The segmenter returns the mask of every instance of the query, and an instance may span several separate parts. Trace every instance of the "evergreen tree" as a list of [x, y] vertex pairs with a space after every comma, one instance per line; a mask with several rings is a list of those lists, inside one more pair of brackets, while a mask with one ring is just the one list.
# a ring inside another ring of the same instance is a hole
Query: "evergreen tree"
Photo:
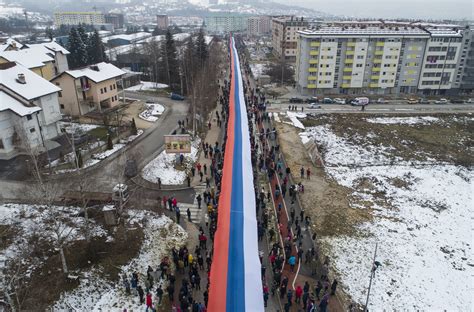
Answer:
[[76, 29], [77, 28], [72, 27], [69, 33], [68, 45], [67, 49], [71, 52], [68, 56], [68, 60], [69, 66], [73, 69], [84, 65], [83, 57], [86, 53], [81, 39]]
[[204, 31], [201, 27], [200, 30], [196, 39], [196, 48], [195, 53], [196, 51], [196, 57], [199, 62], [200, 66], [202, 67], [208, 56], [208, 49], [204, 35]]
[[166, 39], [162, 46], [162, 54], [163, 64], [162, 68], [164, 68], [166, 72], [167, 76], [168, 83], [171, 89], [175, 90], [179, 89], [180, 80], [179, 73], [179, 64], [177, 58], [177, 52], [174, 39], [169, 29], [166, 33]]
[[137, 135], [138, 132], [134, 118], [132, 118], [131, 127], [131, 131], [132, 135]]
[[101, 40], [97, 30], [96, 30], [89, 36], [88, 40], [87, 45], [88, 64], [94, 64], [102, 62], [106, 60], [105, 51], [105, 49], [102, 40]]
[[143, 26], [142, 30], [143, 28], [143, 32], [149, 32], [149, 30], [148, 26]]
[[51, 40], [49, 41], [53, 41], [54, 33], [54, 32], [51, 27], [48, 26], [45, 31], [46, 36]]

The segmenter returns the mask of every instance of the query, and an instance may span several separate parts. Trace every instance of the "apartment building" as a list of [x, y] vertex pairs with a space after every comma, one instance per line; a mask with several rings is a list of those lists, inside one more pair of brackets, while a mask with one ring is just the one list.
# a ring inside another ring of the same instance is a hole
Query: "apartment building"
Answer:
[[106, 110], [119, 105], [117, 82], [126, 72], [109, 63], [102, 62], [97, 64], [74, 70], [67, 70], [50, 81], [63, 90], [59, 96], [59, 101], [61, 113], [73, 116], [78, 116], [83, 115], [95, 110], [100, 111]]
[[0, 64], [0, 159], [9, 159], [26, 150], [45, 150], [58, 144], [51, 141], [60, 134], [58, 123], [61, 117], [58, 100], [58, 95], [61, 89], [24, 66], [13, 62], [8, 62]]
[[463, 31], [463, 40], [461, 49], [461, 53], [457, 67], [457, 71], [455, 79], [455, 86], [458, 87], [460, 92], [466, 94], [474, 92], [474, 23], [473, 23], [465, 27]]
[[247, 24], [248, 16], [229, 14], [223, 14], [225, 15], [220, 15], [205, 17], [204, 22], [205, 27], [207, 32], [211, 34], [227, 34], [231, 32], [246, 32], [248, 23]]
[[54, 12], [54, 23], [56, 26], [65, 25], [77, 25], [81, 24], [92, 25], [105, 24], [105, 17], [103, 13], [97, 12]]
[[368, 23], [340, 23], [299, 31], [295, 79], [299, 90], [306, 94], [333, 94], [337, 93], [350, 94], [395, 94], [404, 93], [445, 94], [447, 90], [455, 88], [455, 74], [460, 53], [463, 33], [458, 28], [448, 27], [428, 27], [397, 22], [389, 23], [376, 21]]
[[253, 16], [248, 18], [247, 23], [247, 35], [251, 37], [259, 36], [269, 34], [271, 31], [271, 17], [269, 16]]
[[281, 59], [283, 55], [286, 61], [292, 62], [296, 61], [298, 36], [298, 32], [302, 31], [308, 27], [308, 22], [301, 18], [303, 17], [299, 18], [292, 16], [273, 17], [271, 23], [272, 38], [272, 42], [273, 54], [277, 57]]
[[113, 25], [113, 28], [116, 29], [120, 29], [124, 27], [124, 16], [123, 14], [111, 13], [107, 13], [109, 14], [105, 14], [104, 17], [105, 23]]
[[431, 35], [426, 44], [418, 89], [422, 90], [423, 94], [445, 94], [447, 90], [451, 89], [455, 87], [455, 79], [459, 57], [461, 54], [462, 39], [463, 35], [461, 29], [426, 27], [426, 31]]
[[157, 15], [157, 25], [158, 29], [166, 30], [169, 26], [169, 20], [168, 15], [164, 14], [159, 14], [161, 15]]

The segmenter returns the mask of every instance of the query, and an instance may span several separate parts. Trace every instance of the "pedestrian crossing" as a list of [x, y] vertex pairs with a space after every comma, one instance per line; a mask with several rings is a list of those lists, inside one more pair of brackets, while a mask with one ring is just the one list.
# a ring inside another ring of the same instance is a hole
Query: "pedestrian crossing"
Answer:
[[206, 183], [202, 183], [194, 187], [196, 193], [195, 196], [194, 200], [192, 204], [186, 203], [182, 203], [179, 205], [182, 217], [188, 218], [187, 217], [187, 209], [189, 208], [191, 215], [191, 221], [194, 223], [199, 224], [204, 221], [205, 222], [207, 222], [208, 217], [206, 213], [206, 209], [205, 207], [204, 200], [202, 200], [201, 205], [201, 209], [198, 208], [198, 203], [196, 197], [200, 193], [202, 197], [202, 193], [206, 190]]

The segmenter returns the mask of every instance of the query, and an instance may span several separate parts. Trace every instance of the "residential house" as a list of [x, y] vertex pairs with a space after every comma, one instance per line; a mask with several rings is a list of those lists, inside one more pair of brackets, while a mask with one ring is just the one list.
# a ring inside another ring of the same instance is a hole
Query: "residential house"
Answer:
[[36, 44], [31, 44], [25, 45], [25, 48], [29, 49], [29, 50], [47, 55], [53, 58], [54, 74], [55, 76], [65, 71], [69, 70], [68, 62], [67, 59], [67, 55], [70, 54], [69, 51], [56, 42], [52, 41], [51, 42]]
[[0, 64], [0, 158], [7, 159], [11, 158], [22, 152], [26, 149], [48, 149], [58, 145], [51, 141], [59, 135], [59, 131], [58, 122], [61, 118], [58, 100], [58, 95], [61, 89], [22, 65], [12, 62], [9, 62]]
[[119, 104], [117, 81], [126, 73], [114, 65], [104, 62], [73, 70], [69, 70], [62, 73], [50, 81], [55, 84], [63, 90], [59, 98], [60, 107], [62, 113], [73, 116], [79, 116], [95, 110], [102, 111], [113, 107]]
[[42, 53], [38, 53], [38, 51], [33, 49], [24, 49], [16, 51], [14, 50], [8, 51], [0, 52], [0, 64], [2, 63], [15, 62], [24, 66], [44, 78], [49, 80], [55, 76], [55, 71], [54, 58], [46, 54]]
[[15, 40], [11, 38], [7, 38], [3, 39], [0, 39], [0, 52], [13, 50], [17, 50], [22, 48], [23, 46], [22, 44]]

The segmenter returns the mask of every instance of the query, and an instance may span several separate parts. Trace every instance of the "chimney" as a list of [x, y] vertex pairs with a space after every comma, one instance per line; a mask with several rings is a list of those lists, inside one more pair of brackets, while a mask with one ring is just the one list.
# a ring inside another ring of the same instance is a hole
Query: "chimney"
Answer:
[[19, 73], [16, 80], [17, 80], [18, 83], [22, 84], [26, 84], [26, 82], [25, 75], [23, 73]]

